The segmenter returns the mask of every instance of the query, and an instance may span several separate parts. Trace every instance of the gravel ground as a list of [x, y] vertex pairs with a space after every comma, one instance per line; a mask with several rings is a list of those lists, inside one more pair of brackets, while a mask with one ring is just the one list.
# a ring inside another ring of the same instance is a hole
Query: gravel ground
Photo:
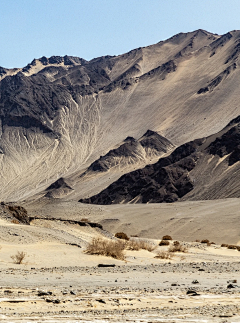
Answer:
[[92, 322], [149, 322], [240, 322], [240, 287], [238, 283], [240, 279], [240, 262], [195, 262], [193, 263], [167, 263], [156, 265], [140, 266], [90, 267], [64, 267], [21, 269], [1, 269], [0, 285], [0, 296], [1, 322]]

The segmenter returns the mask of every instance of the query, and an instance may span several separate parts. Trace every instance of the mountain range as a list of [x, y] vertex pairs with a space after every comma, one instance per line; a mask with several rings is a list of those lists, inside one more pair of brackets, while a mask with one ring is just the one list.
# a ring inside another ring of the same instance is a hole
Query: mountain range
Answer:
[[0, 67], [0, 148], [1, 180], [0, 197], [3, 202], [54, 198], [99, 204], [170, 202], [188, 200], [216, 199], [234, 197], [240, 197], [239, 181], [240, 135], [240, 94], [239, 90], [240, 82], [239, 58], [240, 52], [240, 31], [232, 31], [224, 35], [218, 35], [202, 30], [187, 33], [181, 33], [151, 46], [135, 49], [125, 54], [117, 56], [106, 56], [87, 61], [81, 58], [69, 56], [34, 59], [27, 67], [10, 69]]

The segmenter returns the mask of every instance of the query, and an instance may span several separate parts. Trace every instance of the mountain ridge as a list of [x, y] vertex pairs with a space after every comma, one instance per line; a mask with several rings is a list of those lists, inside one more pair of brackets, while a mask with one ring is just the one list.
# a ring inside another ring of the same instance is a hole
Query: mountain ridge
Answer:
[[103, 183], [93, 179], [86, 190], [86, 181], [80, 185], [77, 180], [92, 163], [112, 149], [127, 137], [139, 138], [149, 129], [160, 134], [177, 147], [193, 139], [205, 137], [218, 132], [240, 113], [238, 88], [239, 84], [239, 47], [240, 31], [233, 31], [222, 36], [200, 30], [187, 33], [181, 33], [157, 44], [139, 48], [117, 56], [106, 56], [87, 61], [81, 58], [69, 56], [55, 56], [34, 60], [22, 69], [8, 69], [0, 68], [0, 145], [1, 183], [0, 196], [3, 201], [17, 201], [32, 197], [42, 192], [60, 178], [66, 179], [75, 192], [71, 197], [78, 200], [81, 196], [76, 191], [85, 192], [83, 198], [96, 193], [119, 178], [123, 174], [109, 171]]

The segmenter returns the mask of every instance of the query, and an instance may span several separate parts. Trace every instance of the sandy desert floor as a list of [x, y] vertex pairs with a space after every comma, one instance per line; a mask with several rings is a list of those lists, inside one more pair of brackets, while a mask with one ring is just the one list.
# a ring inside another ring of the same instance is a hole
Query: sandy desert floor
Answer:
[[[63, 204], [58, 207], [48, 203], [44, 207], [33, 210], [33, 206], [28, 208], [29, 215], [38, 214], [39, 218], [32, 221], [30, 226], [15, 224], [2, 219], [0, 223], [0, 322], [140, 322], [240, 322], [240, 252], [219, 246], [217, 232], [224, 231], [223, 216], [216, 225], [218, 229], [212, 237], [218, 243], [210, 246], [188, 239], [181, 241], [189, 250], [185, 253], [174, 253], [171, 259], [155, 259], [157, 252], [169, 248], [164, 246], [157, 246], [162, 236], [158, 239], [142, 235], [139, 239], [144, 239], [157, 247], [151, 252], [144, 250], [126, 252], [124, 261], [102, 256], [87, 255], [84, 250], [91, 237], [111, 237], [115, 229], [107, 231], [88, 226], [80, 226], [75, 223], [67, 220], [71, 213], [64, 212]], [[102, 223], [113, 216], [113, 208], [84, 206], [73, 204], [71, 210], [72, 220], [86, 216], [93, 220], [99, 219]], [[124, 225], [127, 215], [133, 213], [134, 206], [123, 207], [122, 218], [119, 205], [114, 216]], [[226, 208], [232, 205], [229, 224], [238, 213], [238, 199], [226, 201]], [[181, 207], [183, 211], [193, 207], [192, 202], [179, 205], [162, 205], [162, 211]], [[27, 252], [22, 264], [14, 264], [11, 256], [18, 251]], [[195, 210], [204, 210], [209, 210], [210, 202], [197, 202]], [[220, 214], [224, 213], [224, 201], [213, 201]], [[186, 212], [185, 221], [186, 234], [192, 222], [190, 214]], [[147, 209], [150, 215], [155, 206], [142, 207], [143, 220]], [[240, 240], [237, 234], [229, 241], [236, 244]], [[99, 264], [114, 265], [114, 267], [98, 267]], [[162, 224], [168, 223], [168, 219], [163, 217]], [[180, 239], [175, 230], [176, 238], [173, 234], [173, 239]], [[232, 232], [237, 231], [236, 226], [232, 226]], [[136, 222], [136, 227], [140, 229], [141, 224]], [[141, 229], [144, 233], [144, 220]], [[51, 209], [55, 211], [49, 217]], [[208, 238], [207, 234], [201, 238]], [[139, 213], [140, 208], [135, 206]], [[225, 236], [224, 242], [228, 242]]]

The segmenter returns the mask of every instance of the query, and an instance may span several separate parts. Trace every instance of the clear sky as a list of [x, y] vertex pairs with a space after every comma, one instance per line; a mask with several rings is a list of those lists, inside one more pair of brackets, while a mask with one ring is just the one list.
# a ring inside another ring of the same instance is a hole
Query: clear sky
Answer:
[[36, 58], [43, 56], [49, 57], [53, 55], [69, 55], [81, 57], [88, 60], [102, 55], [119, 55], [137, 47], [149, 45], [168, 38], [179, 32], [189, 32], [200, 28], [215, 33], [222, 34], [235, 29], [240, 29], [240, 0], [0, 0], [0, 66], [9, 68], [14, 67], [23, 67]]

